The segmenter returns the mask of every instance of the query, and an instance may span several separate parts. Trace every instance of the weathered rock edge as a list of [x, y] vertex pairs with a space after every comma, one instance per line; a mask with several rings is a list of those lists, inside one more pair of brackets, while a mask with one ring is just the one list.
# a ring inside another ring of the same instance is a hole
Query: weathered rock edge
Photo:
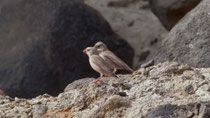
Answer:
[[42, 117], [59, 118], [111, 118], [137, 118], [142, 117], [147, 118], [164, 117], [188, 117], [192, 118], [199, 117], [210, 117], [210, 68], [193, 68], [185, 64], [179, 64], [175, 62], [165, 62], [146, 68], [141, 68], [133, 73], [132, 75], [118, 75], [120, 79], [115, 79], [117, 80], [106, 78], [103, 82], [96, 84], [92, 84], [93, 78], [85, 78], [74, 82], [68, 85], [63, 93], [60, 93], [56, 98], [45, 94], [32, 99], [11, 98], [2, 96], [0, 99], [0, 117], [23, 117], [21, 118], [29, 117], [38, 118]]

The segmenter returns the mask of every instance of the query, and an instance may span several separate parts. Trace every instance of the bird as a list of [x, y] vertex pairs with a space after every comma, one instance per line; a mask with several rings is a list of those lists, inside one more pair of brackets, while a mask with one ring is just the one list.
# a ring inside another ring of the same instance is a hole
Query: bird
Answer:
[[109, 77], [119, 78], [118, 77], [113, 71], [113, 67], [112, 69], [99, 55], [98, 51], [93, 47], [88, 47], [82, 51], [89, 56], [89, 62], [91, 66], [96, 72], [100, 73], [100, 77], [95, 80], [94, 83], [98, 82], [98, 80], [99, 82], [101, 78], [102, 80], [104, 76]]
[[114, 73], [116, 73], [117, 69], [121, 70], [125, 70], [131, 73], [132, 73], [135, 71], [129, 67], [125, 62], [118, 57], [111, 51], [108, 48], [105, 43], [104, 43], [100, 41], [98, 42], [94, 45], [94, 48], [96, 48], [98, 52], [100, 57], [105, 60], [105, 62], [109, 64], [109, 65], [114, 67]]

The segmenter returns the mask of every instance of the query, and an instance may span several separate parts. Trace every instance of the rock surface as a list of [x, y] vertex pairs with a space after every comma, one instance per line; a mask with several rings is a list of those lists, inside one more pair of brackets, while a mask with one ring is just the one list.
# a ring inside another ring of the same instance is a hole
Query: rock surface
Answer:
[[164, 40], [158, 44], [157, 45], [156, 52], [154, 52], [148, 60], [153, 59], [157, 63], [162, 62], [166, 60], [189, 64], [190, 66], [197, 67], [210, 67], [210, 26], [210, 6], [209, 8], [210, 1], [208, 0], [203, 0], [200, 4], [189, 13], [175, 26], [174, 27]]
[[162, 25], [158, 19], [151, 11], [148, 1], [142, 0], [84, 0], [86, 4], [98, 10], [105, 18], [110, 24], [114, 31], [126, 40], [133, 48], [135, 52], [133, 67], [133, 68], [137, 69], [141, 66], [139, 65], [143, 63], [147, 57], [151, 52], [151, 47], [155, 44], [160, 41], [165, 37], [168, 32], [166, 30]]
[[157, 16], [165, 27], [166, 29], [171, 30], [176, 23], [188, 12], [196, 6], [201, 0], [149, 0], [150, 5], [152, 10]]
[[210, 68], [193, 68], [185, 64], [179, 64], [175, 62], [165, 62], [157, 65], [145, 68], [141, 68], [131, 75], [118, 75], [121, 79], [115, 79], [105, 78], [103, 82], [93, 84], [93, 78], [86, 78], [79, 80], [77, 80], [67, 86], [64, 92], [55, 97], [45, 94], [32, 99], [25, 99], [17, 98], [13, 99], [6, 97], [0, 97], [0, 116], [3, 117], [39, 118], [43, 117], [56, 118], [143, 118], [185, 118], [208, 118], [210, 115]]
[[90, 76], [95, 76], [98, 74], [93, 71], [89, 65], [88, 58], [85, 54], [81, 51], [88, 46], [93, 46], [98, 40], [105, 42], [109, 47], [113, 51], [130, 65], [132, 65], [133, 55], [133, 50], [127, 43], [114, 33], [109, 25], [99, 13], [79, 0], [35, 0], [31, 1], [25, 0], [19, 0], [15, 1], [11, 0], [1, 0], [0, 3], [0, 78], [0, 88], [7, 94], [11, 96], [28, 97], [33, 97], [47, 92], [52, 95], [56, 95], [63, 90], [66, 85], [74, 80]]

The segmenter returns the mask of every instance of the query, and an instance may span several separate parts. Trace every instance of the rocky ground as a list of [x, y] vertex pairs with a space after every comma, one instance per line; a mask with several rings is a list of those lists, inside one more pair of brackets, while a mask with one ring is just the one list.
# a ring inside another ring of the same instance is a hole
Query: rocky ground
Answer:
[[145, 68], [141, 68], [132, 74], [124, 75], [118, 75], [120, 79], [115, 79], [105, 78], [104, 81], [96, 84], [93, 83], [94, 78], [86, 78], [79, 80], [77, 80], [67, 86], [63, 93], [60, 93], [57, 97], [53, 97], [47, 94], [41, 95], [33, 99], [13, 98], [2, 96], [0, 98], [0, 117], [3, 118], [28, 118], [32, 117], [37, 118], [45, 117], [54, 118], [127, 118], [172, 118], [210, 118], [210, 68], [194, 68], [184, 64], [179, 64], [175, 62], [165, 62]]
[[36, 1], [21, 0], [16, 1], [10, 0], [0, 0], [0, 89], [1, 89], [10, 96], [15, 97], [22, 97], [31, 98], [46, 93], [53, 95], [58, 95], [67, 85], [75, 80], [89, 76], [96, 76], [96, 74], [89, 65], [88, 57], [81, 51], [87, 47], [92, 46], [97, 42], [102, 41], [107, 44], [109, 48], [129, 65], [132, 65], [134, 53], [132, 47], [112, 30], [108, 22], [101, 16], [99, 12], [83, 3], [81, 0], [34, 0]]
[[[16, 1], [8, 0], [2, 0], [0, 3], [0, 118], [106, 118], [210, 118], [210, 42], [210, 13], [209, 0], [98, 0], [33, 0], [35, 1], [21, 0]], [[119, 79], [104, 78], [104, 81], [94, 84], [93, 82], [95, 78], [89, 78], [97, 75], [90, 66], [86, 55], [81, 51], [88, 46], [92, 46], [98, 41], [102, 41], [106, 43], [111, 50], [129, 65], [133, 67], [136, 71], [132, 74], [119, 74]]]
[[180, 63], [184, 63], [194, 67], [210, 67], [210, 26], [210, 0], [202, 0], [196, 7], [189, 12], [172, 28], [170, 32], [159, 44], [154, 50], [155, 51], [151, 53], [151, 59], [154, 59], [156, 63], [163, 62], [166, 60], [175, 61]]
[[55, 96], [62, 92], [67, 85], [75, 80], [87, 77], [96, 77], [97, 75], [89, 65], [88, 59], [87, 55], [83, 54], [82, 50], [89, 46], [93, 46], [97, 41], [102, 41], [118, 56], [134, 69], [139, 69], [143, 63], [153, 60], [155, 64], [167, 61], [174, 61], [187, 64], [194, 67], [210, 67], [210, 29], [209, 25], [210, 13], [209, 0], [61, 0], [34, 0], [36, 1], [20, 0], [16, 1], [10, 0], [0, 0], [0, 88], [8, 95], [12, 97], [17, 97], [32, 98], [45, 93]]

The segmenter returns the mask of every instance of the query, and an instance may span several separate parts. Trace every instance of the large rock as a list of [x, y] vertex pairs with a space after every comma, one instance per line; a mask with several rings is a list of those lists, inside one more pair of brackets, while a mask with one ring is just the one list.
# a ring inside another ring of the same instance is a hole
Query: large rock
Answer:
[[1, 0], [0, 5], [0, 88], [7, 94], [11, 96], [28, 97], [32, 97], [46, 92], [52, 95], [56, 95], [63, 90], [66, 85], [74, 80], [88, 76], [95, 76], [98, 74], [90, 68], [87, 55], [83, 54], [82, 50], [88, 46], [93, 46], [96, 42], [100, 40], [108, 44], [109, 48], [130, 65], [132, 65], [133, 54], [133, 50], [127, 43], [114, 33], [109, 25], [97, 11], [85, 5], [82, 1], [76, 0], [35, 0], [31, 1], [25, 0], [19, 0], [15, 1], [11, 0]]
[[140, 64], [145, 63], [144, 62], [147, 57], [151, 52], [151, 47], [155, 44], [160, 41], [165, 37], [168, 32], [162, 25], [158, 19], [151, 11], [148, 1], [138, 0], [85, 0], [85, 3], [98, 10], [105, 18], [110, 24], [114, 31], [125, 39], [133, 48], [135, 52], [133, 68], [138, 69], [140, 65]]
[[166, 28], [166, 29], [170, 30], [183, 16], [197, 5], [201, 0], [149, 0], [150, 5], [153, 12], [155, 13], [162, 23]]
[[197, 68], [193, 68], [185, 64], [179, 64], [175, 62], [167, 62], [146, 68], [141, 68], [132, 75], [118, 75], [120, 79], [113, 79], [105, 78], [103, 82], [95, 84], [93, 82], [94, 78], [86, 78], [79, 80], [77, 80], [67, 86], [64, 92], [55, 97], [44, 94], [32, 99], [25, 99], [17, 98], [13, 99], [5, 97], [0, 98], [0, 117], [9, 117], [7, 118], [15, 117], [38, 118], [43, 118], [47, 117], [52, 118], [209, 118], [210, 114], [210, 74], [209, 75], [210, 68], [205, 68], [201, 69]]
[[210, 65], [210, 26], [210, 6], [209, 8], [210, 1], [208, 0], [203, 0], [200, 4], [183, 18], [171, 31], [168, 35], [157, 47], [157, 51], [152, 54], [150, 59], [155, 59], [156, 63], [161, 62], [167, 60], [172, 60], [177, 61], [181, 63], [186, 63], [190, 65], [190, 66], [199, 67], [209, 67]]

